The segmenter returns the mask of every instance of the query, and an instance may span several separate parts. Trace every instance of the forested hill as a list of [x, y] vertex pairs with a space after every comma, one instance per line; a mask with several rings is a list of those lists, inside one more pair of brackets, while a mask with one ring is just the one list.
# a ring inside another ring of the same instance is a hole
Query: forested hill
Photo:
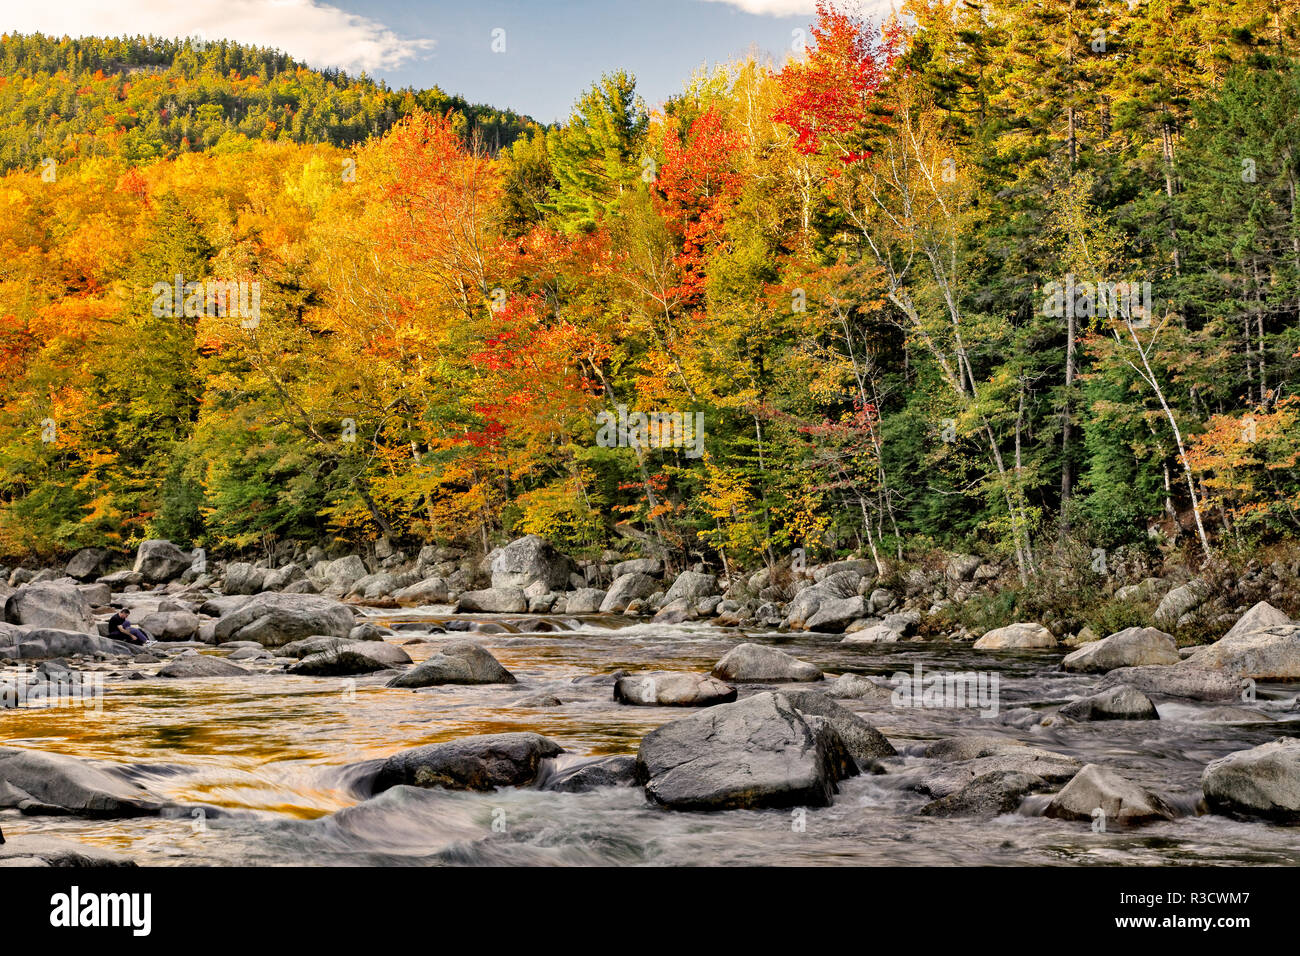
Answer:
[[437, 89], [395, 91], [368, 77], [306, 67], [280, 51], [221, 40], [201, 42], [153, 37], [58, 39], [42, 35], [5, 34], [0, 40], [0, 171], [35, 167], [49, 156], [61, 164], [80, 156], [113, 154], [138, 164], [214, 147], [225, 137], [349, 146], [386, 132], [394, 123], [418, 109], [441, 115], [452, 110], [458, 131], [467, 139], [477, 132], [486, 147], [494, 151], [512, 143], [532, 121], [511, 111], [473, 104]]

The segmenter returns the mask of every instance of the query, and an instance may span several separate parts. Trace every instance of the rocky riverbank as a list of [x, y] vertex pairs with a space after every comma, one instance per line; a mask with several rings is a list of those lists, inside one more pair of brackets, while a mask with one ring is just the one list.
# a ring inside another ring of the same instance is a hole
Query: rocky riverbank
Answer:
[[[1286, 827], [1300, 818], [1300, 744], [1295, 739], [1300, 626], [1266, 601], [1247, 609], [1210, 645], [1185, 649], [1155, 622], [1192, 612], [1168, 606], [1174, 587], [1154, 601], [1153, 623], [1106, 635], [1058, 635], [1039, 621], [1022, 621], [981, 634], [938, 638], [921, 633], [931, 594], [889, 594], [866, 561], [813, 568], [778, 587], [752, 575], [739, 585], [693, 569], [668, 578], [653, 558], [582, 566], [530, 536], [477, 561], [472, 572], [429, 548], [406, 569], [373, 570], [357, 554], [260, 569], [241, 562], [195, 567], [195, 557], [167, 542], [145, 542], [127, 570], [90, 551], [60, 570], [11, 573], [0, 640], [0, 718], [11, 730], [0, 754], [0, 824], [9, 835], [0, 863], [123, 862], [123, 854], [63, 841], [29, 823], [95, 834], [69, 820], [162, 831], [201, 817], [207, 827], [243, 813], [241, 800], [207, 800], [168, 781], [194, 772], [138, 760], [102, 759], [109, 746], [77, 746], [71, 713], [101, 705], [110, 720], [150, 722], [152, 712], [131, 710], [136, 697], [183, 710], [149, 746], [209, 765], [221, 760], [219, 744], [177, 748], [169, 738], [209, 734], [215, 706], [233, 729], [265, 735], [272, 719], [253, 699], [278, 700], [275, 762], [308, 738], [329, 770], [325, 812], [344, 824], [368, 805], [393, 826], [420, 801], [411, 792], [481, 794], [498, 802], [506, 792], [564, 795], [640, 795], [627, 819], [654, 830], [653, 814], [823, 813], [883, 799], [900, 834], [921, 822], [1035, 817], [1047, 825], [1134, 831], [1219, 819], [1223, 827]], [[339, 701], [366, 718], [366, 753], [315, 738], [315, 722], [337, 721]], [[127, 605], [160, 641], [141, 650], [100, 634], [113, 605]], [[1214, 727], [1208, 757], [1177, 755], [1181, 785], [1165, 780], [1166, 736], [1199, 738]], [[981, 565], [953, 567], [958, 586], [979, 584]], [[1148, 761], [1134, 763], [1134, 740], [1158, 740]], [[433, 736], [410, 722], [444, 723]]]

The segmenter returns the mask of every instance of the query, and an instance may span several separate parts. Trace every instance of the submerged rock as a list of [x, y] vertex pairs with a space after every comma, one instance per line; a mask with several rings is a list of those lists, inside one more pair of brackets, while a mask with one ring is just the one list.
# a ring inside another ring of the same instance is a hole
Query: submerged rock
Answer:
[[1153, 703], [1143, 692], [1130, 685], [1119, 685], [1073, 702], [1062, 707], [1059, 712], [1064, 717], [1080, 721], [1123, 720], [1157, 720], [1159, 716]]
[[158, 672], [158, 677], [181, 679], [236, 676], [247, 676], [253, 672], [223, 659], [209, 655], [187, 655], [178, 658], [163, 666]]
[[999, 770], [989, 772], [976, 777], [959, 790], [925, 804], [918, 813], [924, 816], [943, 817], [994, 816], [1014, 812], [1019, 806], [1025, 795], [1047, 785], [1042, 778], [1032, 774], [1009, 770]]
[[614, 701], [628, 705], [705, 707], [734, 701], [738, 695], [735, 688], [715, 678], [704, 675], [684, 673], [664, 673], [658, 674], [626, 676], [617, 680], [614, 689]]
[[359, 641], [306, 656], [286, 669], [288, 673], [309, 676], [342, 676], [368, 673], [395, 668], [411, 663], [411, 658], [398, 647], [381, 641]]
[[3, 746], [0, 750], [0, 807], [16, 807], [28, 813], [57, 812], [90, 817], [130, 817], [158, 814], [165, 805], [141, 786], [131, 781], [121, 769], [64, 755]]
[[555, 772], [544, 781], [541, 790], [571, 793], [587, 792], [600, 787], [636, 785], [636, 757], [632, 755], [615, 755], [584, 759]]

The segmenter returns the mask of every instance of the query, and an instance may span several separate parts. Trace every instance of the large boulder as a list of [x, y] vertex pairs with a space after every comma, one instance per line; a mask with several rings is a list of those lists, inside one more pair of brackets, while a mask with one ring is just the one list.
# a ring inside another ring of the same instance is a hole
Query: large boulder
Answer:
[[1266, 602], [1261, 601], [1256, 604], [1245, 613], [1223, 637], [1223, 639], [1235, 638], [1239, 636], [1274, 627], [1287, 625], [1292, 623], [1290, 619], [1285, 613]]
[[442, 646], [438, 652], [411, 670], [392, 679], [386, 686], [404, 688], [415, 688], [447, 684], [515, 684], [516, 679], [493, 655], [480, 645], [469, 641], [452, 641]]
[[1206, 802], [1212, 811], [1273, 819], [1289, 823], [1300, 822], [1300, 739], [1283, 738], [1247, 750], [1235, 752], [1211, 762], [1202, 774], [1202, 787]]
[[565, 590], [568, 584], [571, 565], [570, 559], [556, 550], [550, 542], [536, 534], [529, 534], [510, 543], [496, 553], [491, 563], [492, 587], [526, 589], [535, 584], [541, 585], [544, 590]]
[[295, 563], [290, 563], [278, 569], [267, 570], [261, 584], [261, 590], [270, 591], [283, 591], [295, 584], [307, 582], [307, 576], [302, 567]]
[[599, 612], [607, 592], [597, 588], [580, 588], [568, 594], [565, 600], [564, 613], [568, 614], [589, 613]]
[[824, 675], [815, 665], [799, 660], [775, 648], [751, 643], [743, 643], [731, 649], [713, 668], [712, 676], [724, 681], [779, 683], [813, 681], [821, 680]]
[[131, 781], [122, 770], [111, 765], [94, 763], [68, 756], [25, 749], [0, 747], [0, 807], [17, 807], [28, 812], [62, 812], [91, 817], [127, 817], [157, 814], [164, 807], [162, 803], [141, 786]]
[[439, 604], [445, 604], [449, 599], [449, 594], [447, 582], [442, 576], [432, 576], [397, 590], [391, 595], [398, 604], [405, 606], [415, 606]]
[[810, 631], [837, 633], [843, 632], [847, 626], [857, 619], [865, 617], [868, 613], [866, 600], [861, 596], [856, 595], [848, 598], [828, 598], [821, 601], [816, 611], [805, 620], [805, 628]]
[[603, 613], [623, 613], [632, 601], [650, 596], [660, 586], [657, 579], [645, 573], [633, 572], [621, 576], [615, 579], [606, 593], [599, 610]]
[[687, 673], [664, 673], [657, 674], [624, 676], [616, 681], [614, 689], [614, 701], [630, 705], [702, 707], [732, 702], [738, 696], [735, 688], [715, 678], [703, 675]]
[[309, 676], [343, 676], [368, 673], [390, 669], [411, 663], [411, 658], [400, 648], [382, 641], [363, 641], [349, 643], [304, 657], [287, 668], [288, 673]]
[[402, 751], [386, 759], [378, 771], [373, 783], [373, 792], [378, 793], [395, 786], [440, 787], [459, 790], [488, 791], [507, 786], [527, 786], [536, 781], [544, 760], [565, 752], [555, 741], [534, 733], [516, 732], [469, 737]]
[[807, 621], [816, 614], [824, 601], [836, 599], [851, 598], [856, 596], [863, 576], [858, 570], [844, 569], [827, 575], [815, 584], [801, 590], [788, 605], [786, 611], [786, 623], [792, 628], [805, 630]]
[[39, 660], [79, 655], [88, 656], [100, 654], [111, 655], [134, 655], [138, 650], [137, 646], [105, 637], [78, 632], [36, 627], [24, 627], [0, 633], [0, 657], [16, 660]]
[[1066, 671], [1083, 672], [1105, 672], [1120, 667], [1178, 664], [1181, 659], [1175, 642], [1171, 635], [1152, 627], [1129, 627], [1100, 640], [1089, 643], [1066, 656], [1061, 665]]
[[637, 757], [637, 772], [651, 801], [676, 810], [707, 810], [830, 805], [838, 779], [857, 773], [838, 735], [823, 718], [805, 719], [783, 695], [767, 692], [734, 703], [720, 705], [659, 727], [642, 740]]
[[1300, 625], [1289, 624], [1225, 637], [1210, 645], [1196, 649], [1180, 666], [1193, 666], [1219, 670], [1240, 678], [1283, 681], [1300, 680]]
[[1231, 675], [1204, 667], [1190, 666], [1186, 662], [1176, 665], [1152, 665], [1119, 668], [1109, 671], [1101, 678], [1100, 687], [1104, 689], [1122, 685], [1131, 686], [1149, 695], [1205, 701], [1223, 701], [1237, 698], [1241, 692], [1241, 681]]
[[275, 647], [312, 636], [347, 637], [355, 623], [353, 612], [345, 605], [324, 596], [267, 592], [253, 597], [220, 619], [215, 627], [215, 640], [219, 643], [241, 640], [252, 640], [268, 647]]
[[1026, 650], [1053, 649], [1058, 646], [1057, 640], [1050, 630], [1040, 624], [1033, 622], [1019, 622], [989, 631], [973, 644], [974, 648], [980, 650]]
[[683, 600], [693, 603], [702, 598], [721, 593], [716, 576], [709, 574], [692, 571], [683, 571], [678, 576], [665, 595], [662, 604], [667, 605], [679, 600]]
[[358, 555], [348, 555], [317, 565], [313, 570], [313, 576], [320, 578], [329, 590], [339, 593], [347, 593], [356, 582], [370, 573], [363, 560]]
[[1209, 589], [1206, 583], [1198, 578], [1171, 590], [1162, 598], [1153, 616], [1153, 621], [1158, 628], [1172, 628], [1176, 626], [1180, 618], [1202, 604], [1209, 595]]
[[91, 582], [107, 571], [112, 561], [112, 554], [104, 548], [84, 548], [75, 553], [66, 566], [65, 573], [76, 580], [83, 582]]
[[1079, 721], [1121, 720], [1151, 720], [1160, 719], [1155, 706], [1143, 692], [1129, 685], [1119, 685], [1070, 703], [1062, 707], [1059, 712], [1062, 716]]
[[90, 602], [76, 585], [46, 582], [24, 585], [7, 598], [4, 609], [5, 621], [12, 624], [90, 633], [96, 632]]
[[524, 591], [517, 587], [495, 587], [488, 589], [463, 592], [459, 597], [456, 607], [458, 613], [472, 612], [495, 613], [522, 613], [528, 611], [528, 598]]
[[192, 563], [192, 557], [170, 541], [162, 539], [145, 540], [139, 545], [133, 570], [149, 582], [162, 583], [176, 578], [189, 569]]
[[194, 639], [202, 622], [200, 616], [190, 611], [178, 610], [176, 611], [160, 611], [145, 615], [135, 622], [157, 641], [182, 641]]
[[254, 595], [264, 590], [264, 584], [267, 573], [265, 569], [254, 567], [251, 563], [241, 562], [234, 562], [226, 566], [224, 579], [223, 592], [228, 595]]
[[659, 560], [652, 558], [638, 558], [625, 560], [614, 565], [611, 572], [613, 578], [635, 573], [645, 574], [655, 576], [661, 575], [663, 571], [663, 565]]
[[1174, 812], [1162, 798], [1141, 788], [1112, 771], [1095, 764], [1088, 764], [1083, 767], [1051, 801], [1044, 812], [1046, 816], [1059, 819], [1087, 821], [1095, 819], [1100, 811], [1106, 824], [1133, 825], [1161, 819], [1170, 820], [1174, 818]]

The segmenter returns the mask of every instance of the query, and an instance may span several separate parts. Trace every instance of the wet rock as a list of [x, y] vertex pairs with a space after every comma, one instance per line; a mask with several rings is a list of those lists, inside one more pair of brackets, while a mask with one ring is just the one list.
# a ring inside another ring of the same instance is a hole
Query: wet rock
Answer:
[[622, 677], [616, 681], [614, 689], [614, 701], [628, 705], [705, 707], [734, 701], [738, 695], [735, 688], [717, 679], [704, 675], [684, 673], [664, 673]]
[[1059, 645], [1055, 637], [1044, 625], [1033, 622], [1019, 622], [989, 631], [973, 644], [974, 649], [985, 650], [1023, 650], [1054, 649]]
[[307, 656], [287, 668], [288, 673], [305, 676], [343, 676], [376, 672], [406, 665], [412, 662], [410, 657], [398, 647], [381, 641], [366, 641], [351, 643], [329, 650]]
[[1245, 708], [1223, 706], [1211, 708], [1197, 713], [1191, 718], [1197, 722], [1210, 723], [1236, 724], [1263, 723], [1275, 722], [1275, 718], [1262, 712]]
[[1259, 680], [1300, 680], [1300, 625], [1288, 624], [1222, 638], [1213, 644], [1198, 649], [1179, 667], [1194, 666], [1218, 670], [1237, 677]]
[[823, 674], [817, 667], [771, 647], [750, 643], [743, 643], [733, 648], [713, 667], [712, 676], [725, 681], [752, 682], [797, 682], [822, 680]]
[[1066, 656], [1061, 665], [1067, 671], [1080, 672], [1105, 672], [1121, 667], [1165, 665], [1178, 664], [1180, 657], [1174, 639], [1167, 633], [1151, 627], [1130, 627], [1097, 641], [1091, 642]]
[[294, 641], [317, 636], [347, 637], [356, 623], [353, 612], [345, 605], [324, 596], [264, 592], [249, 599], [217, 622], [215, 636], [218, 643], [240, 640], [252, 640], [268, 647], [278, 647]]
[[467, 641], [453, 641], [443, 646], [439, 652], [409, 671], [390, 680], [385, 686], [403, 688], [416, 688], [447, 684], [513, 684], [517, 682], [514, 676], [497, 661], [495, 657], [480, 645]]
[[7, 623], [78, 632], [93, 633], [96, 628], [88, 599], [76, 585], [47, 582], [25, 585], [6, 598], [4, 609], [4, 618]]
[[600, 608], [601, 613], [623, 613], [633, 601], [646, 598], [655, 592], [659, 585], [657, 579], [649, 575], [637, 572], [633, 572], [616, 578], [603, 599]]
[[550, 739], [534, 733], [505, 733], [470, 737], [402, 751], [386, 759], [375, 777], [372, 791], [379, 793], [394, 786], [441, 787], [459, 790], [489, 791], [501, 787], [530, 786], [537, 778], [544, 759], [564, 753], [564, 749]]
[[137, 866], [134, 862], [113, 851], [47, 835], [32, 833], [13, 837], [8, 840], [0, 840], [0, 867], [18, 866], [25, 867], [75, 867], [79, 868], [130, 867]]
[[541, 788], [545, 791], [572, 793], [588, 792], [600, 787], [623, 786], [633, 786], [637, 784], [636, 769], [636, 757], [632, 755], [612, 755], [581, 760], [558, 770], [546, 779]]
[[1143, 692], [1130, 685], [1119, 685], [1073, 702], [1062, 707], [1059, 712], [1062, 716], [1079, 721], [1123, 720], [1154, 720], [1159, 719], [1155, 706]]
[[505, 587], [462, 592], [455, 607], [458, 613], [472, 612], [495, 613], [525, 613], [528, 609], [528, 599], [522, 589], [513, 587]]
[[1063, 755], [1027, 746], [1011, 746], [1002, 752], [967, 760], [946, 762], [941, 767], [927, 772], [916, 785], [916, 789], [937, 799], [959, 791], [977, 777], [995, 771], [1014, 771], [1040, 777], [1048, 783], [1063, 783], [1073, 777], [1081, 767], [1079, 761]]
[[1134, 825], [1161, 819], [1173, 820], [1175, 813], [1162, 798], [1141, 788], [1114, 772], [1095, 764], [1088, 764], [1082, 768], [1052, 800], [1044, 811], [1046, 816], [1058, 819], [1092, 821], [1097, 810], [1104, 813], [1105, 824]]
[[516, 707], [525, 708], [546, 708], [562, 706], [565, 702], [554, 695], [546, 694], [533, 694], [520, 699], [514, 703]]
[[222, 677], [235, 676], [247, 676], [253, 672], [220, 658], [209, 655], [186, 655], [173, 660], [158, 670], [158, 677], [180, 679]]
[[[1016, 739], [984, 735], [969, 735], [943, 739], [929, 744], [921, 751], [924, 757], [944, 761], [959, 762], [1006, 754], [1024, 753], [1026, 745]], [[1041, 754], [1047, 751], [1036, 751]]]
[[841, 739], [823, 718], [804, 719], [783, 695], [767, 692], [737, 702], [713, 707], [692, 716], [663, 725], [643, 738], [637, 757], [637, 773], [651, 801], [676, 810], [701, 810], [830, 805], [837, 781], [854, 772]]
[[1208, 701], [1230, 700], [1239, 697], [1241, 690], [1240, 680], [1224, 672], [1183, 663], [1175, 665], [1153, 665], [1117, 668], [1108, 672], [1101, 678], [1100, 687], [1104, 689], [1120, 685], [1130, 685], [1150, 695]]
[[823, 694], [815, 691], [785, 691], [784, 695], [798, 712], [806, 717], [811, 715], [824, 718], [837, 733], [856, 762], [860, 767], [886, 757], [896, 756], [897, 752], [885, 737], [867, 721]]
[[1015, 812], [1026, 795], [1047, 785], [1039, 776], [1018, 771], [1002, 770], [988, 772], [973, 779], [959, 790], [926, 804], [919, 812], [922, 816], [941, 817], [989, 817]]
[[52, 810], [86, 817], [131, 817], [157, 814], [165, 805], [142, 787], [131, 781], [121, 769], [109, 764], [102, 764], [63, 755], [3, 746], [0, 750], [0, 807], [16, 807], [25, 811]]
[[1213, 812], [1271, 819], [1287, 823], [1300, 822], [1300, 739], [1284, 738], [1246, 750], [1235, 752], [1211, 762], [1202, 773], [1202, 788], [1207, 804]]
[[192, 558], [172, 542], [161, 539], [152, 539], [141, 542], [138, 548], [133, 570], [147, 581], [155, 583], [167, 582], [179, 576], [191, 566]]

